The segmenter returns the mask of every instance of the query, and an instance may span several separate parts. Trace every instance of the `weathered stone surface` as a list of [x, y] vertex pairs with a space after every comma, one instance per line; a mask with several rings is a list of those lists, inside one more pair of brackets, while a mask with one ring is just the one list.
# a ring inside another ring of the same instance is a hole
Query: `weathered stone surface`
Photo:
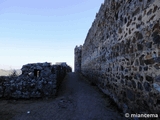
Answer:
[[[159, 87], [159, 79], [160, 71], [159, 73], [160, 53], [160, 4], [159, 0], [115, 0], [105, 0], [104, 4], [102, 4], [90, 29], [89, 30], [84, 43], [83, 46], [75, 48], [75, 69], [81, 70], [81, 73], [91, 80], [91, 82], [97, 85], [100, 89], [104, 89], [109, 91], [108, 95], [110, 95], [119, 106], [126, 111], [130, 109], [135, 112], [146, 113], [151, 113], [150, 110], [154, 113], [160, 111], [160, 109], [155, 101], [157, 101], [157, 97], [160, 96]], [[150, 97], [152, 97], [152, 102], [153, 100], [155, 105], [149, 103]], [[155, 92], [156, 94], [153, 98], [152, 96]], [[124, 105], [133, 107], [124, 107]]]
[[144, 60], [144, 62], [146, 65], [153, 64], [154, 64], [154, 60], [152, 59], [146, 59], [148, 60]]
[[148, 82], [144, 82], [143, 87], [144, 85], [145, 90], [149, 92], [150, 90], [151, 92], [151, 87], [149, 83]]
[[148, 66], [145, 66], [144, 69], [144, 71], [147, 71], [148, 70]]
[[74, 60], [75, 64], [74, 62], [75, 69], [74, 67], [75, 70], [73, 71], [78, 72], [82, 71], [81, 70], [81, 58], [82, 46], [80, 46], [78, 47], [77, 45], [74, 51], [75, 51], [74, 55], [75, 53], [75, 62]]
[[160, 57], [154, 57], [154, 61], [158, 63], [160, 63]]
[[147, 42], [146, 45], [147, 48], [152, 48], [152, 42]]
[[155, 44], [160, 44], [160, 36], [158, 32], [154, 32], [152, 36], [153, 36], [153, 40]]
[[143, 90], [142, 84], [139, 82], [138, 83], [138, 89]]
[[136, 83], [133, 79], [132, 81], [132, 87], [135, 88], [136, 88]]
[[160, 75], [155, 78], [156, 82], [160, 82]]
[[146, 75], [146, 80], [150, 82], [153, 82], [154, 79], [150, 76], [148, 75]]
[[4, 78], [7, 79], [1, 83], [0, 88], [0, 97], [9, 98], [16, 98], [14, 99], [23, 98], [27, 99], [31, 98], [48, 97], [50, 97], [55, 96], [57, 93], [58, 87], [65, 76], [67, 72], [71, 72], [71, 68], [66, 64], [52, 65], [51, 64], [46, 62], [47, 63], [37, 63], [24, 65], [21, 70], [22, 70], [22, 74], [20, 76], [16, 77], [8, 77]]
[[156, 83], [153, 83], [153, 85], [154, 89], [155, 89], [160, 92], [160, 85]]
[[136, 100], [135, 99], [135, 96], [133, 92], [134, 91], [132, 91], [128, 89], [126, 91], [127, 98], [131, 100], [132, 101]]

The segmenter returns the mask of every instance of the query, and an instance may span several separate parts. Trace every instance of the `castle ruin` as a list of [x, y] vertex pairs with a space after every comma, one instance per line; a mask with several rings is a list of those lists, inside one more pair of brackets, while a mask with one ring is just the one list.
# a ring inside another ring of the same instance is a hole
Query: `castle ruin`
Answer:
[[160, 113], [160, 1], [158, 0], [105, 0], [104, 4], [102, 4], [99, 11], [96, 15], [96, 17], [88, 33], [83, 46], [77, 47], [75, 49], [75, 71], [80, 72], [98, 86], [103, 92], [111, 97], [124, 112], [151, 113]]

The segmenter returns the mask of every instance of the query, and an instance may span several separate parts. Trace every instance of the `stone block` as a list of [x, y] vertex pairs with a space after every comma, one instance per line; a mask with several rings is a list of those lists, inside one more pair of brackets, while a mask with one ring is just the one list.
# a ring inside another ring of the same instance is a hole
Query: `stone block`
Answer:
[[157, 90], [159, 93], [160, 91], [160, 85], [156, 83], [153, 83], [153, 88]]
[[150, 75], [146, 75], [146, 80], [149, 82], [153, 82], [154, 81], [153, 77], [149, 76]]
[[155, 63], [154, 59], [146, 59], [148, 60], [144, 60], [144, 63], [147, 65], [154, 64]]
[[143, 86], [147, 92], [151, 91], [151, 87], [149, 83], [148, 82], [144, 82]]
[[147, 42], [146, 45], [147, 48], [152, 48], [152, 42]]
[[126, 92], [126, 96], [129, 100], [134, 101], [135, 99], [135, 95], [133, 91], [129, 89], [127, 89]]
[[160, 36], [158, 32], [154, 32], [152, 35], [153, 39], [153, 42], [156, 44], [160, 44]]
[[143, 87], [141, 83], [139, 82], [138, 81], [138, 85], [137, 85], [139, 90], [143, 90]]
[[155, 81], [158, 82], [160, 82], [160, 75], [156, 77], [155, 76]]

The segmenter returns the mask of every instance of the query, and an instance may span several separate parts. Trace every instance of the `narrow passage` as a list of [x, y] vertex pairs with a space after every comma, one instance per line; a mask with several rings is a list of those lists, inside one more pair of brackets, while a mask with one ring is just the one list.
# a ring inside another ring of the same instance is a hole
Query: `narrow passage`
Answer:
[[[72, 111], [71, 114], [66, 116], [68, 119], [73, 120], [119, 120], [123, 119], [123, 118], [118, 111], [115, 106], [109, 104], [111, 103], [110, 99], [105, 95], [95, 86], [93, 86], [87, 82], [86, 78], [76, 73], [69, 73], [64, 80], [61, 87], [60, 95], [62, 95], [66, 101], [70, 101], [71, 102], [67, 107], [66, 105], [67, 109]], [[72, 106], [74, 107], [71, 107]]]
[[[36, 100], [20, 101], [12, 101], [6, 104], [3, 104], [4, 109], [1, 109], [0, 112], [5, 114], [11, 117], [11, 120], [125, 120], [115, 107], [110, 105], [110, 100], [95, 86], [93, 86], [87, 82], [85, 78], [80, 75], [76, 73], [68, 73], [64, 80], [63, 81], [60, 87], [58, 95], [55, 99]], [[0, 105], [1, 108], [2, 103], [7, 101], [2, 101]], [[5, 118], [4, 115], [3, 118]]]

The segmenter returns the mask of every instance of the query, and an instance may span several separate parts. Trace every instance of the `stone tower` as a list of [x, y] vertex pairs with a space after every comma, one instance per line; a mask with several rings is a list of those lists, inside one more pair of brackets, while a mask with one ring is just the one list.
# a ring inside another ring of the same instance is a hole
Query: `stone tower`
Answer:
[[82, 45], [78, 46], [80, 47], [76, 46], [74, 50], [75, 57], [74, 61], [75, 59], [74, 64], [74, 71], [76, 72], [80, 72], [81, 70], [81, 57], [82, 49]]

